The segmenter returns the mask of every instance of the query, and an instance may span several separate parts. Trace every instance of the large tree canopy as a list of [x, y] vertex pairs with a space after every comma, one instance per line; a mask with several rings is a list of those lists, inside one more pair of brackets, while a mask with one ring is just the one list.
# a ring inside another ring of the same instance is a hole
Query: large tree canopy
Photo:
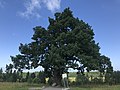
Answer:
[[32, 42], [28, 44], [20, 44], [19, 50], [21, 54], [15, 56], [11, 56], [12, 61], [15, 68], [18, 69], [25, 69], [38, 68], [36, 67], [41, 66], [43, 67], [46, 74], [46, 76], [53, 77], [55, 82], [56, 82], [58, 85], [61, 80], [61, 74], [68, 71], [68, 68], [71, 68], [79, 70], [82, 74], [84, 74], [84, 70], [87, 70], [88, 72], [92, 70], [98, 70], [101, 72], [106, 72], [109, 68], [112, 72], [112, 68], [111, 63], [109, 58], [100, 54], [99, 50], [100, 48], [94, 39], [94, 33], [90, 25], [89, 25], [82, 20], [79, 19], [74, 17], [71, 10], [68, 8], [67, 8], [61, 13], [59, 12], [54, 14], [55, 18], [50, 18], [49, 16], [49, 25], [46, 30], [45, 28], [41, 26], [36, 26], [34, 29], [33, 27], [34, 33], [32, 37]]

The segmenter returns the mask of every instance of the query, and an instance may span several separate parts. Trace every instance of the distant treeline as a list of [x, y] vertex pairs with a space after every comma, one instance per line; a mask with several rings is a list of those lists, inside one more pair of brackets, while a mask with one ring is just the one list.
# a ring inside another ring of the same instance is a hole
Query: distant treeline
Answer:
[[98, 85], [100, 84], [104, 84], [115, 85], [120, 84], [120, 71], [115, 71], [111, 74], [113, 75], [111, 76], [108, 74], [102, 74], [99, 72], [88, 72], [90, 73], [86, 72], [85, 75], [80, 74], [82, 73], [77, 73], [75, 81], [71, 82], [71, 85], [78, 85], [76, 86], [83, 85], [92, 85], [90, 84], [95, 85], [99, 84]]
[[[31, 72], [33, 73], [29, 72], [25, 72], [18, 70], [6, 69], [5, 73], [3, 73], [2, 67], [0, 70], [0, 82], [22, 82], [35, 83], [39, 84], [40, 83], [44, 83], [45, 85], [46, 81], [46, 77], [44, 71], [36, 72]], [[72, 85], [78, 85], [76, 86], [81, 85], [83, 85], [90, 84], [88, 85], [93, 84], [111, 84], [109, 85], [116, 84], [120, 84], [120, 71], [114, 71], [112, 75], [112, 77], [108, 77], [110, 76], [106, 74], [105, 75], [104, 77], [101, 73], [98, 77], [95, 77], [94, 72], [93, 75], [89, 75], [87, 74], [83, 75], [80, 73], [75, 73], [77, 74], [73, 77], [75, 77], [75, 81], [69, 81], [69, 84]], [[50, 79], [51, 80], [50, 78], [48, 81], [48, 83], [51, 83]], [[71, 74], [70, 72], [69, 74]]]
[[45, 76], [43, 71], [30, 73], [31, 72], [24, 72], [19, 70], [15, 70], [9, 69], [11, 70], [6, 70], [4, 74], [2, 69], [1, 67], [0, 72], [0, 82], [22, 82], [35, 83], [45, 83], [46, 81], [45, 80]]

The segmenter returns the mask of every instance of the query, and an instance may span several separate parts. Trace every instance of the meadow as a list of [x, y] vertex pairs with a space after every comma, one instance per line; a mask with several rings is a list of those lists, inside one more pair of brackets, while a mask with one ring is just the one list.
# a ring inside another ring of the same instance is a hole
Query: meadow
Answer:
[[97, 85], [99, 86], [95, 86], [91, 87], [92, 86], [88, 87], [71, 87], [71, 90], [120, 90], [120, 85], [111, 85], [113, 86], [105, 85]]
[[4, 82], [0, 82], [0, 90], [28, 90], [28, 88], [27, 84], [23, 83], [16, 83]]
[[[0, 82], [0, 90], [27, 90], [31, 87], [42, 87], [42, 85], [38, 84], [34, 84], [20, 83], [16, 83], [4, 82]], [[71, 90], [120, 90], [120, 85], [111, 85], [113, 86], [105, 85], [96, 85], [98, 86], [94, 86], [82, 87], [71, 87], [70, 86]]]
[[42, 85], [37, 84], [33, 84], [23, 83], [19, 83], [15, 82], [17, 83], [7, 82], [0, 82], [0, 90], [27, 90], [31, 87], [41, 87]]

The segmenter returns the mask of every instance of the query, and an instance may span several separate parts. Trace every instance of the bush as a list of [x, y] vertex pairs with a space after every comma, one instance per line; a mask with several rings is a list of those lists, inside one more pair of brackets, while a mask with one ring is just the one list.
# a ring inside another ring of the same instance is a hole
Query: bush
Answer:
[[35, 83], [39, 84], [40, 83], [40, 79], [36, 77], [36, 78], [33, 79], [32, 82]]
[[39, 72], [38, 76], [36, 77], [39, 78], [40, 82], [40, 83], [44, 83], [45, 84], [46, 83], [45, 76], [44, 72]]
[[32, 78], [29, 76], [27, 80], [28, 83], [32, 83]]
[[113, 75], [110, 73], [106, 73], [105, 76], [105, 83], [109, 84], [110, 85], [114, 84], [113, 83]]
[[30, 77], [33, 79], [36, 77], [35, 73], [31, 73]]
[[53, 84], [53, 78], [52, 77], [48, 79], [48, 84], [51, 85]]
[[76, 85], [82, 85], [90, 83], [89, 82], [88, 78], [84, 75], [80, 74], [78, 74], [76, 78]]
[[93, 84], [102, 84], [103, 82], [103, 80], [96, 77], [97, 78], [92, 79], [91, 82]]
[[112, 82], [114, 82], [114, 84], [120, 84], [120, 71], [114, 71], [113, 74]]
[[27, 79], [23, 78], [22, 77], [21, 82], [26, 82], [26, 80]]

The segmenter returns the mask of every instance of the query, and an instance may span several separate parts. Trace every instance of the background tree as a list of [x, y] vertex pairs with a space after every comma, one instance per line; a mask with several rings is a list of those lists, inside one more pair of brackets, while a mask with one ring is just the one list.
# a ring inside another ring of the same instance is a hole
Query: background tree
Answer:
[[45, 73], [42, 71], [40, 71], [37, 76], [37, 79], [38, 77], [40, 82], [38, 83], [44, 83], [45, 85], [46, 82], [45, 77]]
[[13, 78], [12, 77], [12, 70], [13, 72], [12, 68], [13, 70], [13, 65], [11, 64], [7, 65], [6, 66], [6, 72], [5, 70], [6, 74], [6, 81], [11, 82], [12, 82]]
[[112, 81], [113, 68], [110, 61], [110, 58], [106, 57], [105, 55], [101, 55], [99, 58], [99, 67], [98, 71], [100, 72], [100, 76], [102, 80], [105, 76], [105, 82], [107, 83], [111, 83]]
[[26, 78], [26, 80], [27, 82], [30, 75], [29, 71], [28, 73], [27, 71]]
[[[49, 16], [49, 24], [47, 29], [46, 29], [41, 26], [35, 26], [37, 27], [33, 28], [34, 32], [32, 39], [32, 42], [28, 44], [20, 44], [19, 50], [21, 54], [15, 56], [11, 56], [11, 59], [13, 63], [15, 69], [26, 69], [37, 68], [38, 66], [42, 66], [46, 75], [46, 77], [53, 78], [53, 82], [57, 83], [55, 84], [60, 84], [61, 82], [62, 77], [61, 77], [63, 73], [67, 72], [69, 67], [70, 68], [77, 69], [83, 76], [84, 74], [84, 70], [87, 70], [88, 72], [92, 70], [98, 70], [103, 72], [104, 71], [109, 69], [103, 67], [105, 63], [101, 62], [101, 55], [99, 52], [100, 46], [99, 48], [98, 43], [95, 43], [94, 37], [94, 33], [90, 25], [89, 25], [82, 20], [78, 20], [80, 19], [74, 17], [71, 10], [68, 8], [66, 8], [62, 13], [58, 12], [54, 14], [55, 18], [50, 18]], [[110, 62], [110, 60], [106, 59], [106, 62]], [[110, 63], [110, 66], [107, 67], [112, 67]]]
[[14, 70], [14, 72], [12, 74], [12, 82], [16, 82], [18, 77], [17, 74], [16, 70]]
[[120, 84], [120, 71], [114, 71], [113, 74], [112, 83], [115, 84]]
[[1, 67], [0, 72], [0, 82], [3, 81], [3, 71]]

